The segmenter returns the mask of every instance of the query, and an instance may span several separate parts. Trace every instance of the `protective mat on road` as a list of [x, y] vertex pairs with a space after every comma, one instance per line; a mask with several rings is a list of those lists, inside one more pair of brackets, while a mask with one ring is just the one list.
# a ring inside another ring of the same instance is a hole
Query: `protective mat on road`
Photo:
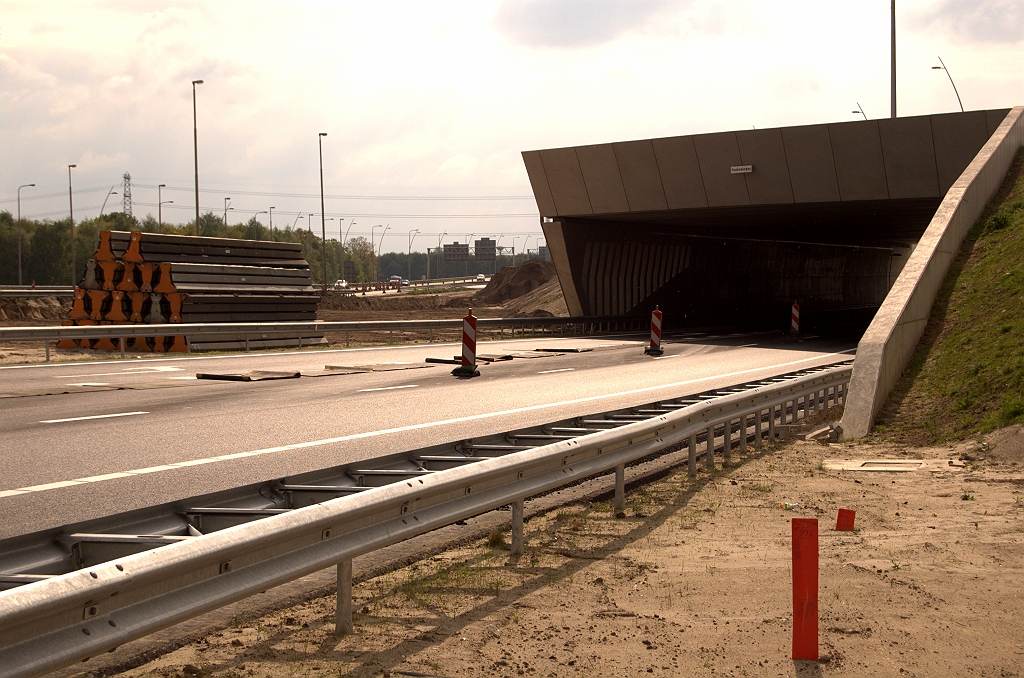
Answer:
[[563, 353], [579, 353], [590, 352], [594, 350], [593, 348], [548, 348], [538, 348], [532, 349], [536, 352]]
[[182, 380], [169, 381], [135, 382], [116, 384], [100, 384], [53, 386], [26, 389], [15, 391], [0, 392], [0, 399], [9, 398], [58, 395], [123, 390], [142, 390], [166, 388], [185, 386], [189, 382]]
[[200, 379], [250, 382], [251, 381], [258, 381], [284, 379], [293, 379], [298, 378], [302, 375], [297, 371], [275, 371], [253, 370], [253, 371], [242, 373], [226, 373], [222, 374], [210, 373], [197, 373], [195, 378]]
[[365, 365], [348, 366], [342, 365], [325, 365], [324, 371], [303, 371], [301, 376], [308, 377], [335, 376], [341, 375], [414, 369], [421, 369], [430, 366], [418, 363], [411, 363], [400, 362], [396, 363], [389, 363]]

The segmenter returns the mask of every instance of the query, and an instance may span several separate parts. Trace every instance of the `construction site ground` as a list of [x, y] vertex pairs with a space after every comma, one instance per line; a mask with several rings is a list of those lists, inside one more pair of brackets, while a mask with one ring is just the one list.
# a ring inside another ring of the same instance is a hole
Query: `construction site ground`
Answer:
[[[150, 640], [149, 650], [124, 648], [99, 667], [82, 665], [61, 675], [257, 678], [372, 676], [969, 676], [1019, 676], [1024, 665], [1024, 640], [1017, 623], [1024, 613], [1024, 430], [1018, 425], [956, 447], [920, 448], [798, 441], [764, 446], [711, 473], [702, 467], [694, 480], [687, 477], [682, 452], [659, 461], [664, 467], [650, 483], [629, 485], [624, 518], [612, 515], [609, 476], [527, 502], [526, 551], [519, 559], [509, 555], [508, 511], [495, 511], [434, 538], [460, 544], [431, 550], [429, 541], [405, 543], [402, 550], [355, 560], [354, 634], [335, 635], [333, 571], [321, 572], [281, 594], [271, 591], [228, 608], [216, 616]], [[820, 538], [820, 661], [792, 661], [791, 518], [818, 518]], [[957, 459], [964, 464], [933, 472], [858, 472], [825, 470], [826, 459]], [[855, 532], [833, 530], [839, 507], [856, 510]]]

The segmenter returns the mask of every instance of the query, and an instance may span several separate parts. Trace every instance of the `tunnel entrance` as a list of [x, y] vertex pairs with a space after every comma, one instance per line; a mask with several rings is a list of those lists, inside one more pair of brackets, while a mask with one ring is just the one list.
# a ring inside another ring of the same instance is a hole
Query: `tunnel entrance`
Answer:
[[944, 196], [1005, 116], [1006, 109], [941, 115], [686, 136], [524, 152], [523, 157], [542, 219], [542, 225], [570, 313], [577, 315], [642, 315], [659, 305], [665, 313], [665, 326], [752, 329], [787, 328], [792, 302], [799, 301], [804, 328], [817, 332], [861, 330], [870, 322], [941, 203]]

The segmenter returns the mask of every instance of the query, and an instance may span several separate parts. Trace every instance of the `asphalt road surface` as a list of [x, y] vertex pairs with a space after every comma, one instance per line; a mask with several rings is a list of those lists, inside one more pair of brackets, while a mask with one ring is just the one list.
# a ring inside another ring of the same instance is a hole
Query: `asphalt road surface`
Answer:
[[[461, 346], [449, 344], [219, 356], [198, 356], [0, 367], [0, 517], [0, 539], [190, 496], [406, 450], [540, 424], [564, 418], [650, 402], [850, 358], [855, 346], [850, 342], [765, 335], [668, 339], [663, 358], [645, 357], [641, 337], [635, 336], [530, 339], [480, 343], [478, 354], [529, 352], [536, 348], [587, 348], [591, 351], [483, 364], [480, 377], [464, 381], [450, 376], [451, 365], [426, 365], [425, 357], [453, 358]], [[322, 373], [325, 366], [386, 366], [385, 371], [250, 382], [197, 380], [196, 373], [240, 373], [258, 369]]]

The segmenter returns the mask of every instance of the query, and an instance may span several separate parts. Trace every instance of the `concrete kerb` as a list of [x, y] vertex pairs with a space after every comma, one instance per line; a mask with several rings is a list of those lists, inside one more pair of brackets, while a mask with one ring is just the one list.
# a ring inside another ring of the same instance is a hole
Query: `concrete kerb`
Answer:
[[875, 417], [899, 379], [910, 360], [923, 333], [934, 301], [952, 262], [969, 230], [998, 190], [1017, 152], [1024, 144], [1024, 107], [1016, 106], [1008, 113], [993, 135], [948, 191], [917, 246], [859, 343], [842, 424], [845, 439], [864, 437], [871, 431]]

